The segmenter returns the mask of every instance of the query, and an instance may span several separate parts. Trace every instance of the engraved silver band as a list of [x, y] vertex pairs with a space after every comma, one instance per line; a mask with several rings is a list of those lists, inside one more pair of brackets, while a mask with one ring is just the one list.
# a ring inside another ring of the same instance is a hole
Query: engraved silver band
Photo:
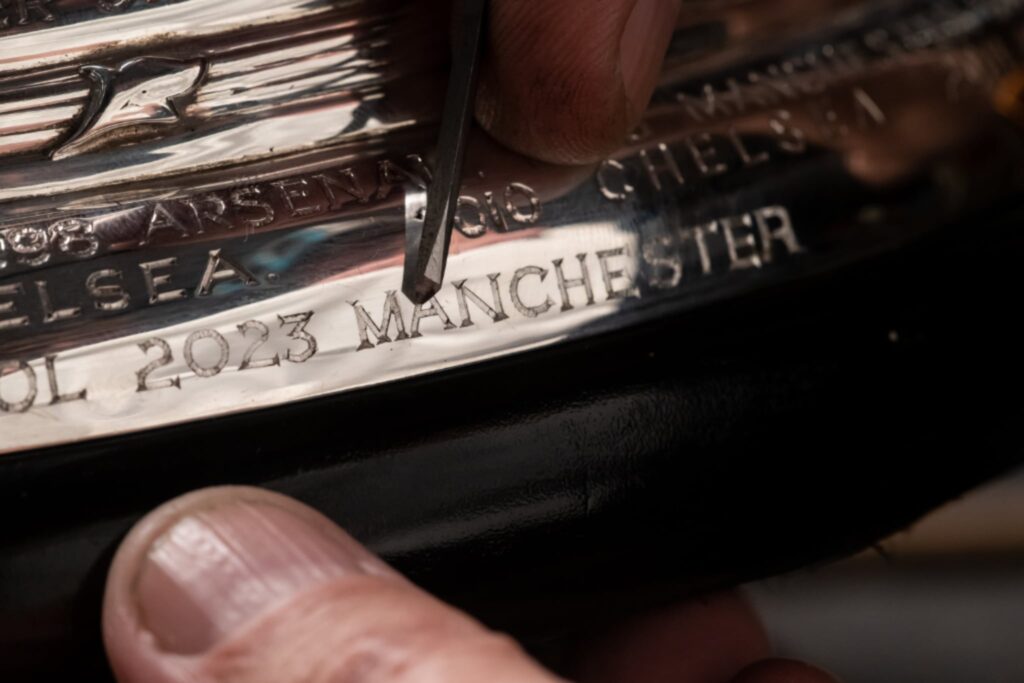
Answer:
[[[400, 294], [405, 227], [423, 208], [444, 65], [420, 56], [438, 47], [416, 33], [416, 2], [272, 2], [252, 24], [236, 2], [195, 0], [95, 3], [62, 15], [63, 2], [6, 2], [0, 22], [0, 452], [12, 452], [262, 408], [451, 368], [609, 330], [840, 267], [894, 249], [1019, 197], [1023, 181], [1021, 0], [798, 3], [815, 20], [751, 40], [748, 26], [789, 11], [770, 2], [704, 3], [680, 29], [648, 118], [615, 155], [591, 168], [560, 168], [529, 162], [477, 135], [469, 154], [446, 285], [434, 300], [416, 307]], [[47, 40], [67, 42], [60, 59], [39, 47]], [[123, 35], [123, 44], [112, 54], [100, 41]]]

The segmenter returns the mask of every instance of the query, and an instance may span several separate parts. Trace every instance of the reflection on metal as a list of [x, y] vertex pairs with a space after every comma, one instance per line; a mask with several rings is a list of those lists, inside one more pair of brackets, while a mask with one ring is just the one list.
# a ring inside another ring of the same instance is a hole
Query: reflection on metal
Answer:
[[[1021, 0], [745, 2], [700, 4], [680, 30], [645, 122], [606, 161], [587, 168], [561, 168], [528, 161], [477, 135], [470, 139], [445, 283], [431, 300], [415, 305], [401, 293], [406, 224], [422, 216], [431, 173], [447, 56], [420, 3], [402, 0], [269, 2], [186, 0], [81, 3], [53, 0], [22, 24], [17, 15], [0, 28], [0, 451], [10, 452], [250, 410], [410, 377], [588, 335], [814, 274], [900, 247], [1022, 196], [1024, 139], [1007, 94], [1022, 66]], [[985, 226], [976, 221], [967, 240], [985, 240]]]

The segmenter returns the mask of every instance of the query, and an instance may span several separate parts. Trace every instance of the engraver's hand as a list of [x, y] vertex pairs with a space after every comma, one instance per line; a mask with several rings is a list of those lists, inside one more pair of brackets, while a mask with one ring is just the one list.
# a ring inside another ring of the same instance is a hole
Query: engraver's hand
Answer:
[[[120, 683], [553, 683], [560, 679], [530, 659], [510, 638], [494, 633], [411, 584], [323, 516], [289, 498], [252, 488], [219, 488], [193, 493], [163, 506], [138, 523], [119, 549], [108, 579], [103, 618], [104, 637], [110, 659]], [[832, 678], [801, 664], [769, 659], [765, 635], [746, 605], [735, 596], [718, 596], [639, 618], [581, 643], [571, 676], [582, 683], [825, 683]]]
[[623, 144], [629, 130], [639, 122], [652, 94], [679, 14], [680, 0], [491, 0], [489, 29], [477, 107], [477, 120], [498, 140], [517, 151], [554, 163], [583, 163], [597, 160]]

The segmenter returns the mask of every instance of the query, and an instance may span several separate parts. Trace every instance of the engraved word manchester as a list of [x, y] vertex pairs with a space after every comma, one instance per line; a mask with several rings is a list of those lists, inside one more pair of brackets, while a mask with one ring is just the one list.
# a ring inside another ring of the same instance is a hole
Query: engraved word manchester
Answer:
[[[738, 271], [757, 271], [804, 251], [787, 210], [781, 206], [768, 206], [696, 225], [669, 226], [635, 243], [609, 241], [608, 248], [558, 253], [533, 261], [525, 260], [504, 271], [451, 280], [434, 299], [415, 306], [394, 289], [355, 301], [329, 295], [313, 310], [277, 313], [260, 318], [224, 319], [215, 324], [159, 336], [141, 335], [117, 353], [119, 359], [137, 359], [115, 377], [64, 373], [70, 362], [53, 353], [35, 361], [11, 360], [0, 362], [0, 413], [24, 413], [37, 406], [92, 401], [96, 387], [107, 393], [166, 393], [198, 388], [217, 378], [255, 371], [280, 372], [283, 368], [315, 363], [317, 355], [326, 350], [332, 372], [346, 372], [355, 367], [344, 360], [374, 349], [385, 350], [429, 336], [458, 334], [483, 325], [499, 332], [492, 340], [522, 333], [536, 322], [543, 327], [547, 318], [589, 314], [600, 307], [653, 297], [663, 290], [682, 287], [694, 278], [735, 277]], [[220, 259], [207, 270], [210, 283], [249, 277], [239, 265]], [[166, 273], [158, 270], [173, 264], [150, 264], [149, 281], [156, 299], [173, 300], [179, 293], [166, 289]], [[101, 302], [114, 305], [123, 295], [112, 274], [93, 283]]]

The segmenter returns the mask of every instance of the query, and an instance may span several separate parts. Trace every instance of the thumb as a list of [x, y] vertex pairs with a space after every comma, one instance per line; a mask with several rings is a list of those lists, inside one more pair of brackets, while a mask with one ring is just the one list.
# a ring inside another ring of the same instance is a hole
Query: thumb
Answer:
[[112, 666], [120, 683], [281, 683], [332, 681], [443, 683], [555, 683], [556, 679], [530, 660], [511, 639], [489, 632], [473, 620], [417, 589], [322, 515], [291, 499], [256, 488], [220, 488], [195, 492], [164, 505], [141, 521], [120, 546], [108, 578], [103, 615], [104, 640]]

